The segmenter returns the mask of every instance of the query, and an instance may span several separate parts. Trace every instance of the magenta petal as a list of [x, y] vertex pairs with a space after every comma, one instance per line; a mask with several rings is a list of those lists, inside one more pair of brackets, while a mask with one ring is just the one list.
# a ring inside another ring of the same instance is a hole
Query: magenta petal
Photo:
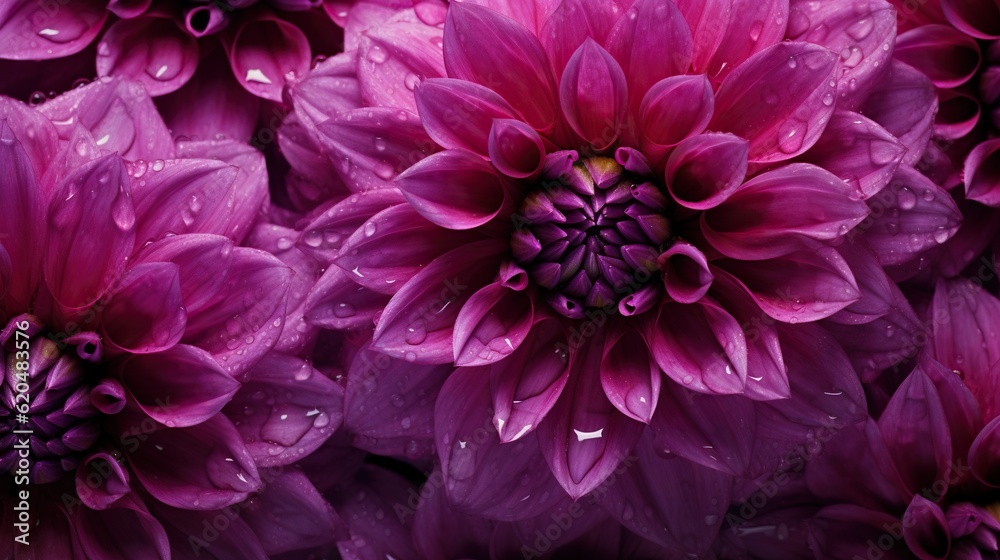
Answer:
[[701, 215], [701, 231], [713, 247], [728, 256], [740, 259], [757, 259], [775, 257], [804, 247], [804, 238], [831, 240], [843, 235], [865, 218], [869, 212], [868, 206], [856, 196], [851, 196], [853, 189], [828, 171], [808, 164], [792, 164], [757, 176], [743, 185], [724, 202]]
[[[39, 179], [43, 177], [52, 165], [52, 155], [60, 151], [59, 138], [55, 127], [47, 118], [31, 107], [19, 101], [6, 97], [0, 97], [0, 121], [6, 121], [6, 125], [12, 132], [12, 136], [24, 151], [34, 171], [35, 177]], [[5, 163], [4, 168], [12, 168], [14, 163]], [[6, 140], [11, 135], [5, 134], [0, 136]]]
[[893, 61], [888, 72], [858, 111], [881, 125], [908, 149], [903, 159], [904, 164], [915, 165], [921, 158], [931, 136], [937, 103], [936, 90], [927, 77], [913, 68], [899, 61]]
[[950, 472], [952, 455], [952, 444], [940, 398], [933, 381], [918, 367], [906, 379], [895, 393], [878, 421], [879, 429], [890, 453], [899, 465], [907, 465], [899, 471], [906, 487], [910, 492], [919, 493]]
[[637, 124], [639, 131], [638, 137], [644, 153], [656, 162], [668, 153], [669, 149], [685, 139], [704, 131], [712, 117], [714, 109], [714, 93], [709, 82], [705, 76], [673, 76], [657, 82], [645, 93], [638, 110]]
[[941, 7], [944, 14], [950, 23], [966, 34], [979, 39], [995, 39], [1000, 37], [1000, 9], [995, 2], [987, 0], [941, 0]]
[[131, 397], [145, 413], [155, 420], [169, 427], [187, 427], [206, 421], [220, 411], [241, 385], [224, 371], [207, 352], [199, 348], [185, 345], [179, 345], [154, 355], [133, 355], [121, 367], [121, 378]]
[[515, 443], [501, 443], [489, 419], [490, 400], [488, 375], [484, 368], [458, 368], [444, 384], [435, 407], [435, 434], [441, 467], [432, 476], [441, 476], [444, 489], [451, 503], [461, 511], [486, 516], [493, 519], [508, 520], [531, 517], [547, 510], [565, 496], [552, 490], [557, 485], [548, 467], [537, 458], [540, 452], [537, 436], [530, 434]]
[[[895, 38], [897, 22], [897, 12], [888, 2], [882, 1], [853, 5], [851, 10], [835, 4], [810, 4], [805, 0], [794, 0], [790, 9], [787, 39], [815, 43], [839, 55], [836, 74], [837, 104], [840, 108], [854, 110], [864, 101], [888, 71], [893, 57], [893, 42]], [[913, 10], [903, 6], [904, 13], [899, 14], [900, 21], [911, 17]]]
[[157, 17], [140, 17], [117, 21], [105, 32], [98, 50], [97, 69], [99, 76], [120, 76], [142, 84], [150, 95], [154, 97], [175, 91], [185, 84], [194, 74], [198, 65], [199, 51], [196, 39], [185, 33], [171, 20]]
[[535, 35], [517, 23], [489, 9], [467, 3], [452, 5], [448, 11], [444, 37], [444, 59], [449, 77], [459, 78], [487, 86], [501, 96], [524, 117], [525, 121], [537, 130], [544, 132], [551, 130], [555, 123], [558, 111], [557, 88], [544, 50]]
[[85, 164], [66, 177], [56, 192], [49, 210], [50, 230], [43, 258], [43, 268], [47, 285], [56, 301], [68, 308], [78, 308], [89, 304], [100, 298], [119, 274], [132, 250], [135, 237], [135, 216], [124, 163], [116, 153]]
[[274, 351], [268, 354], [248, 373], [246, 381], [225, 408], [227, 416], [238, 419], [237, 429], [246, 443], [248, 452], [259, 466], [273, 468], [289, 465], [320, 447], [340, 426], [343, 419], [343, 388], [303, 360]]
[[[627, 458], [609, 491], [596, 493], [601, 505], [631, 531], [676, 550], [682, 550], [691, 557], [705, 557], [717, 531], [723, 523], [732, 490], [732, 480], [730, 476], [683, 459], [665, 459], [657, 454], [649, 436], [641, 439], [634, 454]], [[675, 480], [684, 480], [685, 484], [675, 484]]]
[[749, 145], [746, 140], [730, 134], [706, 133], [689, 138], [680, 143], [667, 160], [665, 175], [667, 187], [674, 200], [685, 207], [698, 210], [704, 210], [717, 206], [728, 198], [744, 181], [748, 166], [748, 153]]
[[570, 58], [562, 75], [559, 88], [562, 112], [571, 128], [595, 150], [600, 151], [612, 145], [618, 138], [626, 115], [628, 100], [628, 88], [625, 74], [613, 57], [592, 39], [587, 39]]
[[457, 150], [448, 150], [429, 157], [412, 166], [399, 176], [396, 183], [412, 206], [428, 220], [445, 228], [459, 230], [475, 228], [492, 220], [502, 209], [507, 198], [505, 187], [491, 165], [473, 153]]
[[265, 490], [255, 497], [254, 507], [246, 508], [243, 518], [259, 539], [266, 554], [273, 555], [330, 544], [342, 530], [342, 522], [334, 510], [303, 473], [289, 469], [270, 476]]
[[764, 261], [753, 261], [723, 260], [715, 263], [737, 277], [753, 295], [760, 308], [771, 317], [782, 322], [807, 322], [827, 318], [862, 297], [851, 269], [834, 248], [820, 247], [812, 250], [799, 251]]
[[608, 399], [621, 413], [640, 422], [649, 423], [655, 411], [660, 394], [661, 372], [649, 354], [649, 350], [641, 338], [641, 334], [631, 331], [623, 331], [609, 336], [605, 344], [604, 355], [600, 369], [601, 384]]
[[862, 238], [849, 239], [836, 248], [846, 262], [855, 278], [860, 295], [859, 299], [830, 317], [831, 320], [841, 324], [860, 324], [872, 322], [890, 312], [895, 285], [878, 262], [875, 254]]
[[318, 126], [320, 140], [330, 152], [333, 160], [345, 163], [338, 169], [347, 182], [356, 184], [363, 189], [385, 186], [400, 173], [435, 151], [435, 147], [426, 134], [415, 116], [402, 110], [383, 108], [358, 109], [346, 112], [334, 120], [328, 121]]
[[146, 12], [150, 6], [153, 0], [108, 0], [107, 10], [123, 19], [127, 19], [139, 16]]
[[179, 268], [179, 285], [186, 313], [196, 313], [204, 309], [221, 287], [224, 280], [228, 276], [232, 261], [233, 241], [227, 237], [201, 234], [170, 236], [143, 247], [133, 259], [133, 266], [138, 263], [172, 262]]
[[351, 437], [354, 446], [373, 453], [414, 459], [433, 456], [433, 419], [434, 397], [455, 367], [448, 365], [416, 365], [369, 350], [361, 350], [355, 356], [348, 371], [344, 400], [344, 428]]
[[72, 9], [63, 9], [67, 5], [43, 6], [32, 0], [13, 0], [0, 7], [0, 57], [7, 59], [32, 60], [59, 58], [78, 52], [87, 46], [99, 33], [107, 16], [105, 0], [85, 0], [74, 4]]
[[1000, 487], [1000, 479], [997, 475], [1000, 467], [1000, 440], [1000, 417], [996, 417], [984, 427], [975, 440], [969, 450], [969, 464], [975, 477], [981, 482], [991, 487]]
[[701, 299], [709, 290], [713, 281], [713, 277], [704, 254], [694, 246], [682, 241], [678, 241], [657, 258], [658, 267], [663, 273], [664, 285], [668, 294], [675, 301], [686, 304], [694, 303]]
[[542, 139], [535, 130], [522, 122], [510, 119], [494, 119], [492, 127], [489, 134], [488, 151], [491, 161], [496, 169], [509, 177], [520, 179], [530, 177], [540, 172], [545, 162], [546, 151]]
[[994, 139], [983, 142], [976, 146], [966, 158], [964, 170], [965, 188], [967, 198], [992, 207], [1000, 206], [1000, 139]]
[[233, 251], [233, 264], [223, 286], [203, 311], [189, 314], [184, 342], [209, 350], [230, 374], [236, 376], [242, 374], [273, 347], [280, 333], [285, 309], [285, 296], [291, 281], [292, 271], [270, 254], [247, 248], [238, 248]]
[[652, 322], [646, 336], [652, 354], [663, 372], [677, 383], [694, 391], [717, 394], [743, 393], [746, 381], [747, 369], [747, 342], [739, 323], [717, 303], [705, 298], [693, 304], [668, 303], [662, 307], [657, 321]]
[[494, 410], [493, 419], [501, 442], [505, 443], [517, 440], [537, 428], [543, 418], [549, 413], [566, 386], [571, 367], [567, 341], [558, 322], [550, 318], [543, 318], [538, 320], [524, 342], [505, 360], [493, 364], [489, 369]]
[[433, 140], [446, 149], [465, 149], [484, 156], [488, 154], [487, 142], [494, 119], [515, 119], [515, 111], [505, 100], [491, 90], [475, 83], [448, 78], [432, 78], [421, 83], [414, 91], [422, 125]]
[[607, 398], [598, 379], [604, 345], [598, 339], [587, 342], [573, 361], [573, 369], [558, 401], [538, 428], [538, 436], [542, 444], [542, 451], [554, 476], [573, 499], [577, 499], [593, 490], [608, 478], [630, 452], [642, 433], [643, 424], [621, 414]]
[[217, 5], [203, 5], [189, 8], [184, 15], [184, 24], [185, 31], [192, 36], [198, 38], [210, 35], [218, 32], [226, 28], [229, 23], [228, 13], [221, 7]]
[[943, 25], [927, 25], [902, 33], [897, 39], [894, 54], [897, 59], [912, 66], [927, 76], [936, 87], [943, 88], [952, 88], [967, 82], [979, 69], [982, 57], [978, 43], [971, 37], [949, 26]]
[[406, 283], [392, 298], [379, 319], [374, 336], [374, 347], [389, 355], [420, 363], [449, 363], [454, 357], [453, 342], [455, 321], [460, 310], [476, 289], [490, 282], [498, 271], [501, 255], [507, 251], [506, 244], [497, 240], [485, 240], [462, 246], [444, 254], [433, 261]]
[[364, 191], [339, 201], [331, 200], [311, 214], [307, 224], [299, 228], [302, 233], [296, 245], [298, 249], [322, 262], [332, 262], [341, 248], [343, 242], [374, 216], [380, 212], [392, 206], [405, 203], [405, 199], [397, 189], [392, 188]]
[[746, 476], [750, 467], [753, 438], [748, 438], [747, 434], [755, 434], [756, 419], [752, 401], [739, 396], [719, 395], [707, 395], [690, 391], [678, 385], [671, 384], [664, 387], [659, 406], [650, 425], [653, 431], [655, 444], [660, 453], [675, 454], [713, 470], [738, 476]]
[[232, 70], [237, 79], [246, 90], [259, 97], [278, 102], [282, 100], [281, 93], [289, 73], [301, 76], [308, 72], [311, 59], [311, 51], [307, 38], [299, 28], [274, 16], [262, 16], [244, 22], [236, 29], [229, 51], [229, 57]]
[[151, 99], [142, 86], [122, 79], [105, 79], [71, 90], [39, 106], [38, 110], [55, 124], [61, 140], [68, 141], [73, 137], [75, 127], [79, 125], [88, 130], [99, 148], [106, 151], [117, 152], [128, 161], [167, 159], [173, 157], [175, 150], [171, 135]]
[[629, 103], [633, 109], [638, 108], [641, 100], [655, 83], [665, 78], [685, 73], [690, 65], [693, 49], [691, 33], [682, 15], [675, 5], [668, 0], [639, 0], [620, 17], [606, 40], [607, 49], [619, 63], [628, 81]]
[[113, 503], [130, 492], [128, 471], [108, 453], [96, 453], [83, 461], [77, 471], [75, 482], [79, 498], [89, 509], [100, 510], [106, 509]]
[[832, 79], [836, 63], [836, 55], [821, 47], [805, 43], [779, 43], [753, 56], [734, 70], [721, 85], [716, 96], [716, 111], [709, 128], [733, 133], [750, 141], [749, 156], [751, 161], [764, 163], [787, 160], [809, 149], [820, 137], [834, 108], [833, 97], [835, 93], [829, 83]]
[[330, 266], [310, 292], [303, 306], [305, 310], [305, 321], [310, 324], [330, 329], [370, 328], [374, 323], [374, 317], [381, 312], [389, 300], [389, 296], [369, 290], [355, 283], [351, 278], [356, 276], [336, 266]]
[[528, 294], [512, 290], [499, 283], [495, 283], [483, 287], [469, 298], [456, 319], [454, 333], [455, 366], [470, 366], [485, 365], [502, 360], [516, 350], [525, 339], [533, 325], [533, 304]]
[[181, 292], [178, 265], [160, 262], [139, 264], [128, 269], [112, 289], [102, 319], [102, 327], [108, 342], [131, 353], [140, 354], [160, 352], [174, 346], [184, 334], [187, 317]]
[[[127, 498], [106, 509], [94, 510], [84, 507], [79, 510], [73, 520], [74, 528], [79, 537], [80, 554], [87, 558], [99, 558], [111, 560], [128, 560], [138, 558], [147, 558], [151, 560], [167, 560], [172, 558], [167, 535], [158, 520], [145, 511], [145, 507]], [[128, 534], [128, 538], [121, 537]]]
[[902, 522], [904, 540], [911, 551], [915, 553], [919, 558], [928, 560], [937, 559], [943, 560], [948, 557], [952, 542], [947, 521], [944, 513], [937, 504], [919, 495], [915, 495], [906, 510]]
[[591, 2], [584, 0], [562, 0], [545, 20], [538, 34], [551, 62], [555, 75], [561, 76], [570, 58], [580, 45], [589, 38], [602, 45], [616, 20], [620, 7], [617, 2]]
[[[218, 414], [208, 420], [197, 425], [183, 428], [160, 428], [144, 434], [146, 438], [140, 443], [135, 434], [125, 430], [123, 441], [136, 441], [136, 449], [127, 455], [132, 471], [153, 497], [168, 505], [184, 509], [204, 510], [219, 509], [242, 501], [259, 488], [261, 483], [254, 461], [246, 449], [239, 433], [230, 420]], [[140, 422], [134, 425], [124, 424], [134, 431], [140, 430]], [[119, 422], [128, 422], [123, 416]]]
[[888, 184], [904, 156], [906, 149], [900, 142], [879, 124], [860, 114], [839, 110], [834, 112], [823, 134], [809, 151], [803, 155], [803, 160], [828, 170], [855, 187], [864, 199], [872, 197]]
[[868, 202], [872, 209], [871, 218], [861, 223], [859, 228], [883, 265], [899, 264], [947, 241], [959, 228], [962, 218], [961, 213], [949, 193], [911, 167], [904, 165], [899, 168], [890, 184]]
[[752, 0], [733, 1], [729, 0], [677, 0], [677, 4], [690, 26], [694, 39], [694, 54], [692, 66], [696, 72], [709, 74], [715, 81], [721, 81], [738, 65], [752, 55], [780, 41], [785, 38], [786, 22], [790, 23], [788, 3], [775, 0], [756, 1]]
[[457, 232], [442, 228], [428, 221], [409, 204], [399, 204], [377, 213], [355, 231], [344, 243], [334, 263], [348, 273], [354, 282], [375, 292], [391, 295], [397, 292], [419, 271], [437, 257], [450, 250], [481, 238], [470, 232]]
[[316, 64], [307, 75], [289, 86], [288, 93], [292, 101], [295, 113], [305, 126], [310, 127], [331, 118], [344, 111], [362, 106], [361, 91], [356, 74], [357, 61], [355, 52], [337, 54]]
[[413, 92], [423, 79], [444, 77], [446, 64], [442, 51], [443, 35], [440, 27], [423, 25], [415, 18], [412, 12], [403, 11], [383, 22], [384, 16], [379, 16], [380, 21], [362, 34], [358, 50], [358, 76], [363, 100], [369, 105], [403, 109], [415, 113], [417, 109]]
[[12, 313], [28, 309], [41, 276], [39, 255], [45, 234], [43, 227], [44, 222], [45, 204], [43, 194], [40, 190], [28, 156], [22, 144], [8, 125], [8, 121], [3, 119], [0, 123], [0, 165], [4, 170], [0, 183], [0, 207], [6, 208], [7, 216], [0, 224], [0, 244], [3, 248], [10, 277], [4, 280], [4, 294], [0, 304], [0, 308]]
[[[953, 90], [940, 91], [939, 98], [939, 110], [935, 117], [934, 134], [943, 138], [951, 140], [957, 139], [965, 136], [972, 132], [978, 124], [983, 112], [979, 99], [974, 95]], [[1000, 74], [1000, 70], [996, 70], [993, 74]]]

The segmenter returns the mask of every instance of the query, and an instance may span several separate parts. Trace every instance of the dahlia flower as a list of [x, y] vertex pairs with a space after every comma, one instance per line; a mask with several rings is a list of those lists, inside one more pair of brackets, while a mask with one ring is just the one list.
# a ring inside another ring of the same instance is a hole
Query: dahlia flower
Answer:
[[250, 147], [226, 140], [175, 145], [141, 85], [106, 78], [34, 107], [0, 97], [0, 166], [5, 170], [0, 198], [7, 215], [0, 228], [0, 355], [3, 371], [0, 441], [6, 556], [22, 557], [26, 550], [47, 558], [162, 558], [213, 555], [263, 558], [332, 540], [338, 520], [328, 504], [292, 462], [320, 445], [340, 423], [340, 388], [300, 359], [273, 351], [283, 325], [291, 270], [266, 252], [240, 246], [268, 199], [263, 158]]
[[[896, 15], [886, 2], [852, 5], [767, 2], [716, 9], [697, 2], [658, 0], [601, 4], [566, 1], [525, 7], [501, 2], [462, 2], [449, 5], [443, 28], [427, 24], [416, 11], [354, 8], [349, 15], [367, 28], [342, 58], [301, 83], [350, 84], [344, 105], [333, 112], [310, 111], [309, 94], [302, 96], [299, 132], [323, 147], [352, 194], [322, 204], [300, 225], [299, 248], [331, 263], [307, 300], [306, 319], [316, 325], [373, 335], [368, 352], [413, 365], [366, 387], [365, 368], [347, 372], [346, 406], [374, 391], [392, 399], [392, 378], [408, 373], [398, 391], [419, 387], [437, 396], [433, 417], [438, 465], [450, 502], [460, 510], [503, 522], [539, 516], [564, 499], [593, 495], [637, 448], [650, 465], [624, 469], [614, 492], [599, 494], [600, 504], [628, 529], [673, 551], [704, 554], [728, 504], [732, 478], [773, 471], [784, 452], [822, 428], [845, 425], [864, 417], [864, 397], [846, 343], [880, 367], [903, 360], [884, 339], [868, 333], [913, 312], [881, 267], [917, 259], [921, 251], [949, 239], [960, 219], [948, 193], [914, 170], [929, 140], [936, 100], [927, 78], [892, 59]], [[683, 472], [673, 480], [691, 480], [688, 516], [675, 512], [676, 489], [647, 482], [668, 463]], [[322, 162], [324, 152], [301, 150], [302, 161]], [[689, 519], [699, 520], [698, 539], [685, 538]], [[384, 448], [399, 457], [405, 436]]]

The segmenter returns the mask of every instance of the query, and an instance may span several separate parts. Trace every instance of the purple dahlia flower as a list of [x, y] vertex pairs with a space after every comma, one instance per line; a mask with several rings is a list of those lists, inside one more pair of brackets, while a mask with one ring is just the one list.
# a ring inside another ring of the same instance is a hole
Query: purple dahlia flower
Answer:
[[[5, 548], [17, 558], [29, 550], [51, 558], [160, 558], [198, 556], [198, 551], [257, 559], [332, 539], [337, 517], [292, 461], [320, 445], [340, 421], [340, 388], [299, 360], [271, 352], [282, 329], [291, 271], [266, 252], [240, 246], [268, 198], [262, 157], [247, 146], [224, 140], [175, 146], [142, 86], [108, 79], [73, 91], [33, 109], [9, 98], [0, 98], [0, 156], [5, 173], [0, 195], [8, 215], [0, 228], [0, 343], [4, 376], [0, 412], [0, 467], [5, 498]], [[29, 503], [29, 521], [11, 517], [19, 499]], [[223, 535], [205, 536], [222, 519], [228, 528]], [[23, 549], [16, 536], [31, 542]]]
[[[345, 103], [330, 113], [300, 93], [299, 132], [324, 149], [296, 152], [303, 163], [330, 160], [353, 194], [321, 204], [300, 226], [299, 249], [331, 264], [306, 300], [306, 319], [316, 325], [373, 335], [370, 351], [414, 366], [371, 381], [363, 368], [347, 371], [346, 414], [374, 393], [390, 399], [418, 385], [437, 397], [433, 419], [440, 469], [451, 503], [461, 510], [506, 522], [541, 515], [565, 498], [594, 494], [635, 450], [648, 450], [649, 467], [627, 469], [600, 504], [627, 528], [673, 550], [704, 554], [729, 502], [730, 477], [770, 473], [786, 450], [819, 428], [849, 424], [862, 414], [864, 399], [854, 368], [871, 359], [875, 371], [905, 358], [877, 329], [916, 317], [881, 266], [908, 262], [953, 234], [960, 217], [947, 193], [914, 170], [930, 136], [935, 103], [931, 84], [917, 72], [891, 61], [896, 17], [888, 3], [830, 3], [803, 19], [801, 3], [766, 2], [718, 12], [699, 3], [656, 0], [600, 5], [567, 1], [550, 4], [454, 3], [441, 29], [406, 9], [362, 23], [367, 29], [347, 55], [300, 83], [348, 85]], [[671, 467], [696, 473], [690, 499], [700, 538], [685, 538], [686, 517], [672, 510], [673, 488], [649, 483], [666, 458], [681, 456]], [[403, 398], [397, 438], [384, 448], [363, 438], [363, 423], [354, 423], [355, 443], [377, 453], [406, 454]], [[840, 344], [859, 349], [848, 357]]]

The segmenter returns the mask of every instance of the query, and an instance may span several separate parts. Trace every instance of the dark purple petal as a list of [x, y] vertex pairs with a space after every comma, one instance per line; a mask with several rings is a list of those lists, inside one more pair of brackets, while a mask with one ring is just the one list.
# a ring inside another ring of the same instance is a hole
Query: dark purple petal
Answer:
[[85, 558], [105, 558], [109, 560], [129, 560], [137, 558], [147, 558], [151, 560], [166, 560], [171, 558], [167, 534], [158, 520], [145, 511], [145, 507], [135, 501], [126, 499], [119, 502], [112, 507], [102, 510], [93, 510], [85, 507], [79, 509], [73, 520], [74, 528], [79, 538], [80, 549]]
[[157, 353], [167, 349], [178, 343], [185, 331], [187, 317], [181, 292], [178, 265], [160, 262], [139, 264], [128, 269], [112, 290], [102, 317], [103, 332], [111, 344], [135, 354]]
[[130, 492], [128, 471], [108, 453], [97, 453], [84, 460], [77, 471], [75, 480], [77, 495], [84, 504], [91, 509], [100, 510], [106, 509], [123, 496]]
[[546, 151], [543, 140], [536, 131], [521, 121], [509, 119], [494, 119], [488, 142], [488, 153], [492, 163], [497, 170], [510, 178], [521, 179], [536, 175], [541, 171], [545, 162]]
[[912, 66], [927, 76], [936, 87], [943, 88], [952, 88], [967, 82], [979, 69], [982, 58], [978, 43], [971, 37], [949, 26], [943, 25], [927, 25], [900, 34], [897, 39], [894, 53], [896, 59]]
[[342, 537], [338, 539], [337, 548], [342, 558], [372, 559], [395, 558], [399, 560], [418, 560], [413, 554], [410, 527], [412, 520], [400, 514], [400, 510], [414, 491], [409, 481], [387, 469], [366, 465], [349, 481], [339, 486], [330, 496], [332, 506], [345, 522], [351, 538]]
[[888, 72], [858, 111], [881, 125], [908, 149], [903, 158], [903, 164], [915, 165], [921, 158], [927, 146], [932, 132], [936, 107], [936, 90], [927, 77], [913, 68], [899, 61], [893, 61]]
[[704, 254], [694, 246], [679, 240], [657, 258], [658, 268], [663, 272], [664, 285], [669, 296], [676, 302], [687, 304], [695, 303], [708, 293], [712, 283], [713, 277]]
[[231, 267], [233, 258], [233, 243], [231, 239], [222, 236], [201, 234], [170, 236], [142, 247], [132, 260], [133, 267], [143, 263], [174, 263], [178, 268], [180, 292], [186, 313], [190, 314], [197, 313], [205, 308], [222, 287]]
[[605, 343], [604, 355], [600, 366], [600, 380], [605, 393], [612, 404], [623, 414], [640, 422], [649, 423], [656, 409], [660, 393], [662, 373], [651, 356], [640, 334], [631, 330], [617, 332], [609, 336]]
[[1000, 487], [1000, 479], [997, 475], [1000, 467], [1000, 423], [1000, 417], [996, 417], [985, 426], [972, 444], [969, 451], [969, 465], [974, 476], [981, 482], [993, 488]]
[[259, 97], [278, 102], [282, 100], [281, 96], [288, 74], [302, 76], [308, 72], [311, 59], [311, 51], [307, 38], [299, 28], [275, 16], [263, 15], [252, 19], [244, 20], [234, 33], [231, 44], [228, 49], [230, 64], [237, 79], [246, 90]]
[[915, 495], [909, 505], [903, 517], [903, 537], [910, 550], [923, 560], [943, 560], [948, 557], [952, 542], [944, 512], [937, 504], [919, 495]]
[[66, 5], [43, 5], [31, 0], [13, 0], [0, 7], [0, 57], [21, 60], [34, 60], [64, 57], [79, 51], [86, 47], [99, 33], [107, 16], [104, 0], [87, 0], [74, 4], [72, 9], [64, 9]]
[[472, 366], [485, 365], [500, 361], [516, 350], [528, 335], [534, 322], [533, 303], [528, 294], [512, 290], [499, 283], [493, 283], [482, 288], [469, 298], [456, 319], [454, 334], [455, 366]]
[[120, 76], [143, 85], [150, 96], [158, 96], [175, 91], [185, 84], [194, 74], [199, 62], [199, 52], [197, 40], [183, 31], [169, 19], [157, 17], [138, 17], [118, 21], [111, 25], [102, 38], [99, 46], [96, 66], [99, 76]]
[[198, 560], [206, 553], [219, 560], [268, 560], [257, 536], [242, 517], [232, 519], [227, 516], [228, 526], [224, 531], [207, 532], [207, 536], [217, 536], [210, 542], [205, 539], [207, 522], [210, 526], [221, 512], [215, 511], [195, 511], [170, 507], [153, 501], [149, 506], [166, 531], [171, 543], [171, 557], [175, 560]]
[[821, 47], [806, 43], [779, 43], [755, 55], [739, 66], [724, 80], [716, 95], [715, 114], [708, 128], [733, 133], [750, 141], [749, 160], [756, 162], [771, 162], [787, 160], [809, 149], [820, 137], [834, 109], [834, 90], [830, 85], [836, 64], [836, 55]]
[[948, 21], [958, 29], [967, 34], [979, 39], [995, 39], [1000, 37], [1000, 8], [993, 2], [986, 0], [941, 0], [941, 8]]
[[331, 544], [343, 530], [343, 524], [331, 506], [320, 494], [305, 475], [296, 470], [282, 470], [267, 481], [266, 489], [254, 498], [245, 511], [243, 518], [259, 539], [265, 553], [271, 555]]
[[964, 174], [966, 197], [991, 207], [1000, 206], [1000, 155], [998, 151], [1000, 147], [1000, 139], [993, 139], [981, 143], [972, 150], [965, 160]]
[[[45, 234], [44, 225], [45, 202], [32, 169], [32, 163], [22, 144], [4, 119], [0, 124], [0, 166], [5, 170], [0, 179], [0, 206], [6, 209], [7, 216], [0, 224], [0, 242], [5, 250], [9, 278], [4, 280], [5, 291], [0, 307], [12, 314], [29, 308], [32, 298], [41, 278], [40, 261], [39, 257]], [[12, 121], [18, 124], [19, 119]]]
[[330, 266], [310, 291], [304, 305], [306, 322], [313, 325], [331, 329], [347, 329], [360, 327], [369, 328], [374, 324], [374, 317], [383, 310], [390, 297], [370, 290], [352, 281], [357, 276], [336, 266]]
[[[421, 497], [418, 506], [413, 514], [413, 536], [415, 550], [424, 558], [438, 560], [457, 558], [484, 558], [489, 556], [489, 544], [493, 526], [491, 521], [482, 517], [464, 514], [455, 510], [448, 500], [445, 492], [437, 491]], [[401, 516], [410, 515], [409, 508], [399, 511]], [[441, 471], [434, 472], [439, 476]]]

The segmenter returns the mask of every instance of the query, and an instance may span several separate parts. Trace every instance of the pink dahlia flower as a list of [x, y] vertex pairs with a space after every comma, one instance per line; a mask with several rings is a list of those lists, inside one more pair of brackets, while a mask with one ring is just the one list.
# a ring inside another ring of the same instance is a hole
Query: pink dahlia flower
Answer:
[[[239, 246], [268, 200], [263, 158], [247, 146], [228, 141], [175, 145], [141, 86], [107, 78], [34, 108], [0, 97], [0, 166], [5, 170], [0, 205], [9, 213], [0, 227], [0, 351], [4, 374], [0, 398], [0, 484], [5, 492], [4, 556], [24, 554], [14, 537], [29, 533], [30, 550], [48, 558], [162, 558], [196, 556], [207, 549], [214, 555], [261, 558], [332, 539], [337, 520], [329, 505], [291, 462], [320, 444], [340, 422], [340, 388], [303, 362], [272, 351], [282, 330], [291, 271], [264, 251]], [[21, 499], [29, 502], [29, 521], [9, 517]], [[231, 527], [222, 537], [203, 533], [221, 520]]]
[[[556, 4], [451, 3], [443, 29], [426, 23], [408, 8], [367, 21], [355, 49], [311, 83], [349, 83], [352, 101], [333, 114], [313, 111], [303, 95], [301, 131], [326, 151], [301, 151], [302, 162], [330, 160], [353, 194], [321, 205], [302, 223], [298, 247], [330, 265], [307, 300], [306, 319], [316, 325], [373, 334], [369, 352], [413, 364], [399, 391], [423, 382], [437, 396], [433, 418], [439, 466], [451, 503], [463, 511], [507, 521], [540, 515], [565, 498], [595, 493], [637, 448], [650, 465], [623, 470], [616, 491], [601, 495], [601, 505], [626, 527], [674, 551], [704, 554], [728, 504], [731, 476], [754, 476], [774, 469], [784, 451], [818, 428], [848, 424], [863, 415], [864, 399], [846, 343], [877, 369], [904, 359], [878, 330], [913, 313], [881, 266], [909, 262], [953, 233], [960, 217], [948, 194], [913, 169], [927, 145], [935, 104], [930, 82], [892, 59], [896, 14], [884, 1], [857, 7], [836, 2], [802, 19], [782, 1], [715, 9], [696, 2], [657, 0], [598, 5], [567, 0]], [[647, 482], [665, 467], [663, 456], [681, 456], [676, 477], [694, 480], [690, 501], [699, 539], [686, 538], [689, 520], [672, 509], [674, 487]], [[363, 369], [348, 372], [346, 402], [363, 402], [368, 388]]]

